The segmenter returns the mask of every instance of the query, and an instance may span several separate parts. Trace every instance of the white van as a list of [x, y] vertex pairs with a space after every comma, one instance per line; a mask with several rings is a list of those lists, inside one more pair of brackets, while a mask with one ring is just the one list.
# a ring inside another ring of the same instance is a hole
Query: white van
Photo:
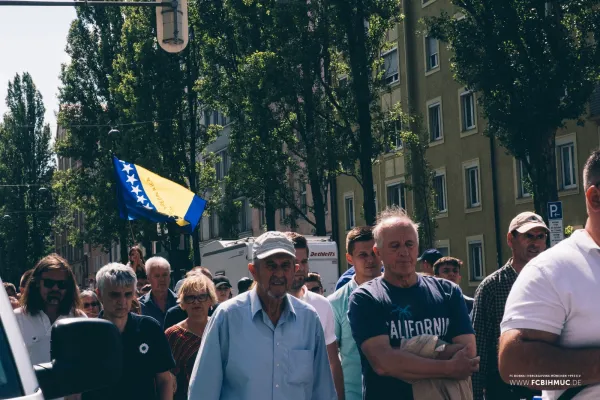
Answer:
[[0, 279], [0, 399], [21, 400], [41, 400], [58, 398], [72, 394], [94, 390], [117, 383], [122, 373], [122, 347], [121, 338], [116, 326], [106, 320], [73, 318], [60, 320], [53, 327], [51, 335], [52, 340], [51, 353], [53, 362], [32, 366], [30, 359], [11, 305]]
[[[206, 267], [215, 275], [224, 275], [228, 277], [234, 289], [236, 295], [237, 283], [243, 276], [252, 278], [248, 270], [248, 264], [252, 262], [252, 247], [254, 240], [253, 236], [237, 240], [219, 240], [208, 243], [201, 248], [201, 255], [202, 265]], [[333, 293], [339, 276], [338, 261], [338, 251], [336, 243], [327, 237], [306, 236], [309, 249], [309, 266], [310, 272], [315, 272], [320, 274], [326, 296]]]

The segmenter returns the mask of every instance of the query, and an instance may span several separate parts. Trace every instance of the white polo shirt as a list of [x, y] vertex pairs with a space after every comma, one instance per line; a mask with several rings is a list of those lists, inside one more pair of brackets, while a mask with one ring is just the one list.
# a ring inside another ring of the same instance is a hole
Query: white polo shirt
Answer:
[[[20, 307], [14, 310], [16, 318], [20, 328], [24, 341], [29, 352], [30, 358], [33, 365], [49, 362], [51, 361], [50, 351], [51, 347], [51, 335], [52, 325], [48, 316], [42, 311], [34, 315], [26, 313]], [[83, 312], [76, 316], [72, 311], [69, 315], [61, 315], [57, 320], [66, 318], [81, 317], [88, 318]]]
[[[530, 329], [549, 332], [560, 336], [559, 345], [566, 348], [600, 347], [600, 262], [600, 248], [585, 230], [577, 230], [572, 236], [539, 255], [527, 264], [516, 280], [508, 297], [501, 327], [502, 333], [512, 329]], [[600, 383], [585, 389], [576, 396], [577, 400], [600, 400]], [[543, 391], [543, 400], [555, 400], [564, 392], [560, 391]]]
[[333, 311], [329, 302], [325, 297], [312, 292], [305, 286], [302, 287], [302, 295], [299, 299], [314, 307], [318, 315], [324, 331], [324, 336], [326, 345], [329, 345], [337, 340], [335, 333], [335, 324]]

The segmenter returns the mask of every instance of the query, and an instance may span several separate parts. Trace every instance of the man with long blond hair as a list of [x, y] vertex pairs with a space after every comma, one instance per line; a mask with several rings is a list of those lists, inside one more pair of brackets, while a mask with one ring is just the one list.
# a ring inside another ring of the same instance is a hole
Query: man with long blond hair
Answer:
[[80, 309], [79, 291], [73, 271], [65, 259], [56, 254], [50, 254], [38, 262], [24, 288], [20, 301], [21, 306], [14, 311], [33, 364], [51, 362], [50, 349], [51, 327], [58, 319], [73, 317], [87, 317]]

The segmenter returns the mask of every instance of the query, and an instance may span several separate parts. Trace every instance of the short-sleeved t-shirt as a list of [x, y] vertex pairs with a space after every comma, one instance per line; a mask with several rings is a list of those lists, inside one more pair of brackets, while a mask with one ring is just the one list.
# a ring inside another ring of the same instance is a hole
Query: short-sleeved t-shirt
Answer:
[[350, 296], [348, 314], [353, 336], [360, 351], [363, 375], [363, 400], [377, 400], [389, 398], [390, 393], [394, 393], [394, 399], [399, 400], [413, 399], [411, 385], [399, 379], [377, 375], [360, 349], [363, 343], [371, 338], [383, 335], [388, 336], [392, 347], [399, 348], [402, 340], [425, 334], [436, 335], [444, 341], [451, 342], [453, 338], [461, 335], [474, 333], [460, 288], [450, 281], [434, 277], [418, 275], [416, 284], [408, 288], [400, 288], [389, 283], [380, 276], [358, 287]]
[[128, 320], [122, 334], [123, 352], [123, 375], [117, 384], [100, 390], [82, 394], [84, 400], [129, 400], [133, 399], [158, 400], [155, 384], [155, 375], [172, 369], [175, 364], [168, 341], [158, 322], [152, 317], [137, 315], [129, 312]]

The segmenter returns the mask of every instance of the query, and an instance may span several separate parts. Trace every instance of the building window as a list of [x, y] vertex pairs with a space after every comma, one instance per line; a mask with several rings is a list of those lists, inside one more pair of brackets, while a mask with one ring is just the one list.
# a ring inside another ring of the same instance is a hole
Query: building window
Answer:
[[215, 165], [216, 175], [218, 181], [222, 181], [228, 174], [230, 166], [230, 164], [227, 150], [223, 150], [219, 152], [218, 151], [217, 155], [219, 159]]
[[[517, 168], [517, 182], [518, 198], [528, 198], [532, 196], [527, 187], [529, 182], [532, 182], [529, 178], [529, 174], [527, 172], [525, 165], [522, 160], [517, 160], [516, 164]], [[529, 159], [528, 155], [527, 157], [528, 161]]]
[[561, 189], [571, 189], [576, 188], [577, 184], [575, 158], [575, 146], [573, 142], [558, 146], [559, 151], [558, 152], [560, 159], [561, 170], [562, 180]]
[[439, 140], [441, 140], [443, 135], [442, 130], [441, 102], [435, 102], [428, 105], [428, 117], [430, 136], [430, 141], [433, 142]]
[[300, 186], [300, 208], [303, 213], [306, 214], [308, 210], [307, 203], [307, 190], [306, 183], [301, 181]]
[[346, 230], [348, 231], [352, 229], [355, 225], [354, 206], [354, 197], [352, 196], [345, 196], [344, 200], [345, 206], [345, 214]]
[[465, 173], [466, 203], [467, 208], [473, 208], [481, 206], [479, 184], [479, 169], [478, 165], [471, 165], [464, 168]]
[[445, 257], [449, 256], [449, 248], [447, 247], [437, 247], [437, 250], [441, 253], [443, 257]]
[[471, 130], [476, 127], [475, 116], [475, 107], [474, 94], [471, 92], [466, 92], [460, 95], [462, 127], [463, 132]]
[[279, 211], [280, 218], [280, 222], [283, 224], [285, 222], [286, 218], [286, 209], [284, 208], [280, 208]]
[[469, 273], [470, 281], [480, 281], [484, 279], [485, 273], [484, 274], [483, 240], [479, 238], [475, 239], [468, 240]]
[[433, 184], [435, 195], [435, 202], [437, 209], [439, 213], [443, 213], [447, 212], [447, 201], [446, 184], [446, 180], [445, 173], [437, 172], [435, 177], [433, 179]]
[[397, 183], [399, 184], [394, 184], [387, 187], [387, 201], [389, 207], [395, 205], [400, 207], [406, 210], [406, 202], [405, 187], [404, 183]]
[[397, 48], [383, 54], [384, 64], [384, 80], [386, 84], [391, 84], [399, 81], [398, 52]]
[[439, 49], [438, 40], [432, 37], [428, 36], [425, 39], [426, 63], [426, 71], [430, 71], [438, 67], [439, 67]]

